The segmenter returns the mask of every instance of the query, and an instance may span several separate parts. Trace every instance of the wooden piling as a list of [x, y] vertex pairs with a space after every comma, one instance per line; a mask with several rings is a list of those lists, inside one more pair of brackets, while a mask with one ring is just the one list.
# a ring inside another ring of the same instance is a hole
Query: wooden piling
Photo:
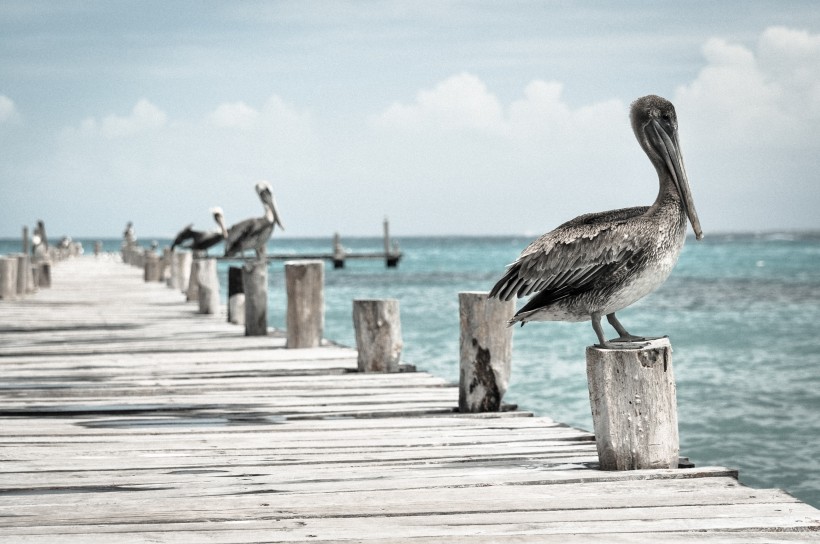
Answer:
[[187, 287], [184, 291], [186, 295], [186, 300], [189, 302], [199, 301], [199, 273], [200, 259], [193, 258], [191, 262], [187, 282], [186, 281]]
[[175, 279], [176, 285], [171, 285], [184, 293], [187, 293], [191, 270], [193, 260], [192, 258], [192, 254], [188, 252], [175, 253], [174, 261], [175, 269]]
[[228, 293], [227, 322], [237, 324], [244, 325], [245, 321], [245, 311], [244, 306], [245, 302], [245, 298], [243, 286], [243, 274], [242, 267], [232, 266], [228, 268]]
[[399, 301], [395, 299], [376, 299], [364, 300], [353, 300], [353, 320], [358, 353], [357, 360], [359, 372], [398, 372], [403, 345], [401, 330]]
[[21, 297], [25, 296], [29, 291], [28, 279], [30, 274], [30, 257], [24, 253], [20, 253], [15, 256], [17, 260], [17, 295]]
[[16, 257], [0, 257], [0, 299], [7, 300], [11, 300], [17, 298], [17, 290], [18, 282], [17, 278], [18, 272], [18, 261]]
[[604, 349], [594, 346], [586, 347], [587, 376], [594, 429], [601, 470], [620, 470], [678, 468], [679, 444], [676, 401], [676, 388], [672, 364], [672, 348], [667, 338], [652, 341], [648, 346], [641, 349]]
[[324, 269], [323, 262], [318, 260], [305, 260], [285, 262], [285, 269], [287, 300], [287, 314], [286, 318], [287, 336], [287, 347], [291, 349], [318, 347], [322, 338], [324, 323], [323, 274]]
[[488, 292], [459, 292], [460, 335], [459, 410], [463, 412], [492, 412], [501, 410], [502, 399], [508, 387], [511, 371], [512, 347], [512, 329], [506, 325], [514, 311], [514, 301], [500, 301], [496, 299], [488, 299]]
[[340, 269], [344, 268], [345, 264], [345, 251], [341, 241], [340, 235], [337, 231], [335, 234], [334, 232], [333, 249], [332, 260], [334, 269]]
[[197, 274], [199, 312], [203, 314], [215, 314], [219, 313], [220, 303], [219, 283], [217, 272], [217, 261], [213, 258], [197, 259], [198, 264]]
[[242, 268], [242, 283], [245, 296], [244, 305], [245, 336], [265, 336], [268, 332], [267, 315], [268, 293], [268, 275], [267, 262], [263, 260], [247, 261]]
[[145, 255], [143, 272], [144, 282], [157, 282], [161, 280], [161, 265], [159, 257], [151, 251]]
[[47, 261], [42, 261], [38, 263], [38, 284], [37, 284], [39, 288], [51, 288], [51, 263]]

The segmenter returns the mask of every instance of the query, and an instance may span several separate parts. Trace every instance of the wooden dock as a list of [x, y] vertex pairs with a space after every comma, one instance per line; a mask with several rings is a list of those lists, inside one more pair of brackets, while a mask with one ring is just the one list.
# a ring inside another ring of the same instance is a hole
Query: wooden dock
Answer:
[[427, 543], [634, 542], [820, 542], [820, 511], [778, 490], [749, 488], [738, 483], [734, 470], [719, 467], [615, 472], [600, 471], [592, 435], [525, 412], [467, 416], [456, 414], [458, 388], [426, 373], [358, 374], [355, 350], [330, 344], [306, 350], [285, 350], [283, 336], [244, 337], [242, 328], [226, 323], [224, 316], [203, 316], [177, 292], [160, 283], [143, 283], [141, 271], [106, 257], [78, 257], [55, 265], [51, 288], [21, 300], [0, 300], [0, 543], [118, 542], [226, 543], [331, 541]]

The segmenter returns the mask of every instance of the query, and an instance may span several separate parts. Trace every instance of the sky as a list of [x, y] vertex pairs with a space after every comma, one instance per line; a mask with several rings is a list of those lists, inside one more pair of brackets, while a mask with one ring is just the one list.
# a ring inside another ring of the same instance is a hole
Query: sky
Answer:
[[389, 217], [393, 236], [541, 234], [582, 213], [651, 204], [657, 194], [657, 175], [634, 138], [628, 120], [629, 104], [641, 95], [659, 94], [676, 104], [684, 160], [704, 234], [745, 231], [820, 230], [820, 6], [817, 2], [745, 1], [422, 1], [74, 1], [2, 0], [0, 12], [0, 237], [18, 237], [23, 227], [44, 219], [49, 236], [118, 237], [131, 220], [139, 237], [171, 237], [189, 222], [206, 231], [215, 227], [208, 209], [222, 206], [229, 224], [263, 213], [253, 185], [262, 179], [271, 182], [287, 237], [380, 235], [383, 217]]

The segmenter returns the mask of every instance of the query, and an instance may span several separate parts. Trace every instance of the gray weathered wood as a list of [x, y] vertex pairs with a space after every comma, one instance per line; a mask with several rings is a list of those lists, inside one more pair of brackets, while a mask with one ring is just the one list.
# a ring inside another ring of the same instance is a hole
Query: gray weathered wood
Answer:
[[18, 280], [18, 261], [16, 257], [9, 256], [7, 257], [0, 257], [0, 299], [7, 300], [11, 300], [17, 298]]
[[40, 261], [37, 266], [39, 271], [38, 276], [38, 288], [51, 288], [51, 263], [48, 261]]
[[30, 257], [24, 253], [16, 255], [17, 261], [17, 292], [18, 296], [24, 296], [31, 291], [31, 287], [29, 283], [29, 279], [31, 275], [30, 270], [31, 267], [30, 262]]
[[198, 296], [199, 312], [203, 314], [219, 314], [220, 304], [219, 282], [217, 272], [217, 261], [213, 258], [197, 259], [199, 265], [197, 269]]
[[666, 338], [653, 341], [643, 349], [604, 349], [589, 345], [586, 350], [588, 384], [594, 429], [601, 468], [605, 470], [626, 470], [660, 468], [676, 468], [678, 464], [679, 448], [675, 382], [672, 364], [672, 348]]
[[353, 321], [358, 354], [357, 363], [359, 372], [398, 372], [403, 345], [401, 329], [399, 300], [394, 299], [359, 299], [353, 301]]
[[285, 273], [287, 300], [286, 326], [287, 330], [287, 347], [293, 349], [309, 348], [320, 346], [324, 327], [324, 305], [323, 284], [324, 266], [322, 261], [316, 260], [304, 260], [285, 262]]
[[247, 261], [243, 266], [242, 275], [244, 298], [244, 323], [246, 336], [264, 336], [268, 334], [267, 312], [268, 304], [268, 269], [266, 260]]
[[144, 264], [144, 272], [143, 277], [145, 282], [156, 282], [161, 281], [161, 264], [160, 259], [154, 252], [150, 252], [145, 255]]
[[176, 270], [175, 274], [176, 284], [171, 286], [178, 289], [182, 292], [187, 294], [188, 287], [193, 259], [191, 252], [179, 252], [175, 254], [175, 264]]
[[491, 412], [500, 410], [503, 396], [508, 388], [511, 371], [512, 349], [512, 329], [507, 326], [507, 321], [512, 317], [514, 309], [514, 301], [500, 301], [496, 299], [488, 299], [488, 292], [459, 292], [460, 335], [459, 408], [461, 412]]
[[459, 392], [445, 380], [423, 373], [357, 374], [357, 351], [330, 343], [312, 349], [286, 350], [283, 335], [246, 339], [221, 319], [195, 318], [176, 292], [141, 282], [141, 271], [102, 259], [79, 257], [56, 266], [54, 288], [32, 297], [0, 304], [0, 322], [14, 327], [0, 327], [0, 441], [3, 450], [0, 471], [0, 541], [50, 544], [74, 542], [333, 542], [490, 544], [501, 541], [518, 544], [612, 542], [620, 544], [782, 542], [815, 541], [820, 529], [820, 512], [780, 490], [748, 488], [737, 481], [737, 471], [720, 467], [601, 472], [592, 435], [528, 413], [457, 414], [453, 411]]
[[190, 264], [188, 277], [185, 283], [186, 287], [183, 291], [186, 295], [186, 300], [190, 302], [199, 300], [199, 267], [202, 259], [194, 258], [192, 256]]
[[243, 274], [242, 267], [236, 266], [230, 266], [228, 269], [227, 294], [227, 321], [230, 323], [244, 325], [245, 319], [244, 300], [245, 300], [243, 284]]

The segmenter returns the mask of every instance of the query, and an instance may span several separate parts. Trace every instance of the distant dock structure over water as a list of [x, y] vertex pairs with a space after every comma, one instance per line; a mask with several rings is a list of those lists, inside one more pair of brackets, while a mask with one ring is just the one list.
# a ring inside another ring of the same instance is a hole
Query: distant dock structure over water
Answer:
[[[344, 268], [347, 260], [384, 260], [386, 267], [395, 269], [403, 255], [397, 242], [391, 240], [388, 217], [383, 220], [383, 251], [364, 252], [350, 251], [343, 247], [340, 234], [334, 233], [332, 249], [326, 253], [274, 253], [266, 256], [267, 261], [276, 260], [288, 261], [293, 260], [316, 260], [331, 261], [335, 269]], [[236, 260], [236, 257], [219, 257], [218, 260]]]

